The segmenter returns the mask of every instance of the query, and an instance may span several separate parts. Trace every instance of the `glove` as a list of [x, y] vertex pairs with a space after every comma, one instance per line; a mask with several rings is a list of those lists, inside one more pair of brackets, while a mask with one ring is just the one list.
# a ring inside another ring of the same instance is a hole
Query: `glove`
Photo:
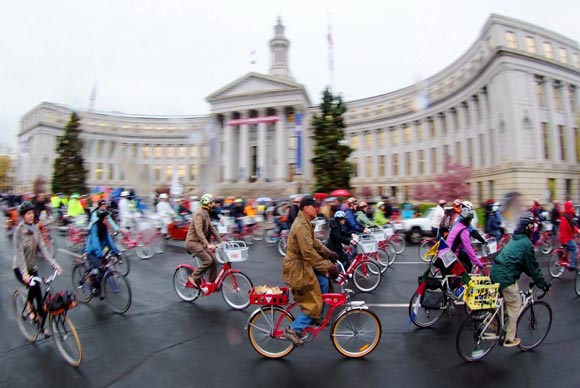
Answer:
[[336, 264], [331, 264], [328, 270], [328, 272], [329, 276], [333, 279], [337, 278], [339, 274], [339, 270]]
[[336, 252], [332, 251], [331, 251], [328, 258], [332, 263], [336, 263], [339, 258], [339, 256]]
[[542, 289], [544, 292], [548, 292], [550, 289], [552, 285], [550, 282], [546, 282], [546, 283]]

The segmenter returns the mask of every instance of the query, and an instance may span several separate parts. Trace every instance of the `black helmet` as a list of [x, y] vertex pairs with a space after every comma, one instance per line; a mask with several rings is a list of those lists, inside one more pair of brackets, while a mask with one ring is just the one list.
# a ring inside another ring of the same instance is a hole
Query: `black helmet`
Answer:
[[520, 216], [518, 228], [522, 230], [531, 225], [533, 226], [535, 222], [535, 220], [534, 216], [531, 212], [527, 211], [529, 212], [525, 212]]
[[102, 206], [102, 205], [107, 203], [107, 200], [103, 199], [101, 199], [98, 201], [98, 205], [97, 205], [98, 207]]
[[107, 210], [103, 209], [98, 209], [96, 212], [97, 217], [99, 221], [103, 221], [109, 214], [109, 213]]
[[19, 211], [20, 216], [24, 216], [28, 211], [33, 210], [34, 210], [34, 205], [30, 202], [28, 201], [24, 201], [20, 206]]

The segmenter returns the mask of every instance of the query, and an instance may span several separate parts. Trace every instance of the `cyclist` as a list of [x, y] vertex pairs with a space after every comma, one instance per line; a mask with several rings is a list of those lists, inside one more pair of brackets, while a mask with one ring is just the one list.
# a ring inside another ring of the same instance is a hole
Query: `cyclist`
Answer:
[[444, 215], [442, 218], [439, 229], [440, 237], [447, 238], [449, 232], [454, 224], [455, 220], [459, 215], [461, 211], [461, 200], [456, 198], [453, 202], [453, 208], [444, 210]]
[[120, 195], [120, 198], [118, 203], [119, 215], [120, 227], [123, 229], [129, 229], [132, 223], [131, 219], [131, 215], [130, 204], [128, 199], [129, 191], [123, 190]]
[[445, 209], [444, 208], [446, 203], [448, 203], [443, 199], [438, 200], [438, 204], [433, 211], [432, 221], [431, 223], [432, 233], [437, 240], [439, 239], [440, 235], [440, 229], [441, 221], [445, 213]]
[[352, 197], [347, 200], [347, 208], [345, 212], [346, 216], [346, 226], [347, 232], [352, 233], [368, 233], [369, 231], [358, 223], [356, 219], [355, 211], [358, 203], [356, 198]]
[[167, 234], [168, 230], [168, 226], [173, 220], [177, 215], [175, 211], [169, 202], [169, 198], [167, 193], [161, 193], [159, 196], [159, 201], [156, 206], [156, 214], [160, 217], [161, 223], [161, 232], [167, 240], [169, 237]]
[[47, 218], [51, 216], [52, 215], [52, 211], [51, 207], [47, 206], [47, 202], [46, 200], [45, 193], [43, 192], [39, 192], [36, 197], [34, 203], [35, 221], [33, 222], [37, 223], [40, 221], [41, 213], [44, 211], [46, 214]]
[[468, 201], [463, 201], [460, 206], [460, 219], [454, 226], [449, 233], [446, 240], [447, 244], [455, 254], [468, 272], [471, 272], [473, 265], [483, 268], [483, 263], [478, 258], [471, 244], [469, 227], [474, 216], [474, 209], [472, 203]]
[[70, 218], [74, 218], [83, 215], [85, 215], [85, 211], [79, 199], [80, 197], [78, 193], [74, 193], [70, 198], [68, 202], [67, 209], [67, 216]]
[[491, 211], [487, 219], [485, 231], [496, 239], [496, 241], [500, 241], [502, 234], [502, 222], [501, 215], [499, 211], [499, 206], [495, 204], [491, 207]]
[[238, 234], [242, 233], [243, 229], [242, 219], [245, 215], [244, 213], [243, 200], [240, 198], [236, 198], [230, 208], [230, 217], [234, 218], [236, 223], [237, 229]]
[[357, 207], [356, 218], [357, 223], [365, 228], [369, 228], [376, 227], [376, 224], [368, 218], [367, 213], [368, 207], [368, 203], [363, 201], [364, 202], [360, 202]]
[[574, 223], [574, 207], [572, 201], [566, 201], [564, 205], [564, 212], [561, 216], [560, 221], [560, 243], [566, 248], [570, 262], [568, 269], [571, 271], [576, 271], [576, 258], [578, 250], [578, 246], [574, 240], [574, 235], [578, 234], [578, 229]]
[[288, 242], [287, 253], [283, 261], [282, 270], [283, 280], [291, 287], [294, 299], [301, 306], [301, 313], [291, 325], [284, 330], [284, 336], [296, 345], [304, 343], [300, 337], [301, 331], [312, 323], [322, 324], [322, 312], [323, 306], [321, 294], [329, 291], [329, 280], [323, 275], [327, 273], [334, 279], [339, 273], [337, 266], [326, 259], [335, 261], [339, 258], [336, 253], [325, 247], [314, 235], [314, 227], [311, 222], [317, 215], [319, 204], [312, 196], [304, 196], [300, 202], [298, 215], [290, 231]]
[[328, 241], [325, 246], [339, 255], [339, 259], [345, 268], [348, 268], [350, 263], [350, 259], [343, 250], [342, 245], [348, 245], [353, 243], [351, 234], [345, 231], [344, 226], [346, 222], [346, 213], [340, 210], [335, 213], [333, 218], [329, 222], [329, 227], [330, 229]]
[[383, 201], [376, 203], [376, 207], [373, 214], [373, 220], [376, 225], [381, 226], [385, 225], [389, 222], [385, 215], [385, 205]]
[[221, 237], [210, 219], [210, 211], [214, 205], [214, 197], [210, 194], [204, 194], [201, 198], [200, 203], [201, 207], [198, 211], [194, 213], [186, 238], [186, 248], [192, 255], [197, 257], [201, 263], [192, 274], [188, 278], [194, 287], [199, 287], [199, 283], [205, 272], [209, 271], [208, 281], [213, 283], [217, 275], [217, 265], [216, 260], [212, 254], [216, 250], [216, 245], [208, 241], [213, 236], [217, 243], [222, 243]]
[[556, 239], [558, 235], [559, 228], [561, 216], [560, 203], [558, 200], [554, 200], [553, 203], [553, 207], [550, 213], [550, 221], [552, 225], [552, 243], [555, 243]]
[[[102, 210], [107, 211], [107, 200], [101, 199], [97, 202], [97, 206], [90, 214], [89, 219], [89, 223], [87, 229], [90, 231], [92, 227], [98, 220], [97, 214], [98, 210]], [[119, 226], [114, 222], [113, 218], [110, 213], [106, 218], [107, 224], [115, 232], [119, 231]]]
[[499, 283], [504, 300], [508, 317], [508, 322], [505, 339], [503, 343], [504, 347], [514, 347], [520, 345], [520, 339], [516, 337], [517, 320], [522, 303], [517, 282], [521, 274], [524, 273], [531, 277], [538, 288], [549, 291], [551, 285], [545, 279], [535, 257], [534, 250], [531, 240], [535, 226], [535, 217], [531, 212], [527, 212], [520, 217], [519, 224], [514, 233], [512, 240], [503, 248], [495, 259], [495, 264], [492, 266], [490, 275], [492, 282]]
[[105, 209], [98, 208], [95, 212], [96, 220], [91, 227], [87, 240], [85, 248], [85, 253], [92, 269], [98, 269], [98, 274], [99, 276], [94, 279], [93, 289], [93, 293], [103, 298], [100, 294], [100, 281], [106, 270], [101, 265], [101, 260], [106, 254], [106, 248], [112, 252], [112, 254], [119, 256], [120, 254], [109, 232], [105, 221], [109, 216], [109, 212]]
[[[58, 273], [62, 275], [62, 269], [50, 253], [45, 245], [39, 229], [34, 223], [35, 212], [33, 204], [25, 200], [20, 206], [19, 211], [22, 220], [15, 230], [13, 237], [14, 256], [13, 261], [13, 271], [18, 281], [25, 285], [28, 289], [27, 308], [28, 317], [31, 321], [37, 319], [36, 313], [38, 313], [45, 336], [48, 336], [48, 332], [44, 327], [44, 321], [45, 315], [41, 305], [42, 301], [42, 296], [41, 285], [36, 282], [33, 286], [29, 286], [31, 277], [39, 275], [36, 263], [37, 250], [40, 249], [44, 259], [49, 262]], [[36, 300], [37, 309], [35, 314], [34, 304], [34, 300]]]
[[287, 229], [291, 229], [291, 227], [299, 212], [299, 204], [301, 200], [301, 196], [295, 196], [292, 204], [289, 208], [287, 218]]

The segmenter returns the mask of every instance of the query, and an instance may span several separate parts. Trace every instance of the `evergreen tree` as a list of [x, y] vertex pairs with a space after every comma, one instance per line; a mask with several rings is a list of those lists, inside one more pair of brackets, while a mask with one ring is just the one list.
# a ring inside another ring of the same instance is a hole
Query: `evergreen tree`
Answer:
[[314, 192], [329, 192], [336, 188], [346, 189], [350, 189], [350, 177], [353, 170], [353, 165], [347, 160], [354, 149], [344, 144], [345, 134], [344, 130], [345, 126], [343, 116], [347, 109], [340, 96], [334, 96], [327, 88], [323, 93], [319, 114], [313, 116], [311, 123], [313, 130], [313, 134], [311, 137], [314, 141], [314, 147], [312, 160], [316, 182], [314, 188]]
[[69, 195], [75, 193], [80, 193], [82, 194], [87, 192], [86, 179], [88, 172], [84, 165], [83, 150], [83, 142], [80, 138], [80, 117], [74, 112], [70, 115], [70, 119], [65, 128], [63, 136], [59, 137], [56, 150], [57, 156], [54, 162], [54, 170], [52, 182], [52, 192], [55, 193], [61, 192]]

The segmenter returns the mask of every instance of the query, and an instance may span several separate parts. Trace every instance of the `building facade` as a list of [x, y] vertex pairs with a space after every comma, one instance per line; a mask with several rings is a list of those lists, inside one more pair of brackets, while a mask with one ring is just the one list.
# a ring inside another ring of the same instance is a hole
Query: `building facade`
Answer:
[[[351, 181], [356, 190], [368, 187], [377, 195], [391, 195], [402, 201], [410, 198], [414, 184], [433, 183], [435, 175], [443, 173], [445, 160], [449, 158], [474, 168], [470, 180], [471, 200], [477, 203], [513, 191], [522, 191], [530, 198], [580, 200], [580, 143], [579, 120], [580, 52], [577, 42], [537, 26], [499, 15], [491, 15], [474, 44], [457, 60], [442, 71], [415, 85], [382, 95], [347, 102], [347, 139], [355, 151], [351, 156], [356, 171]], [[288, 64], [290, 43], [279, 19], [270, 42], [271, 64], [269, 74], [248, 73], [207, 97], [212, 112], [203, 116], [149, 116], [127, 115], [110, 112], [80, 112], [86, 152], [85, 162], [90, 172], [88, 186], [119, 185], [148, 188], [170, 183], [177, 175], [188, 189], [226, 194], [284, 194], [307, 191], [313, 181], [311, 160], [310, 117], [318, 110], [311, 103], [305, 87], [293, 79]], [[23, 117], [19, 136], [20, 148], [16, 183], [19, 189], [27, 189], [36, 176], [51, 177], [57, 136], [63, 131], [72, 109], [51, 103], [42, 103]], [[302, 150], [300, 161], [297, 155], [297, 148]]]

